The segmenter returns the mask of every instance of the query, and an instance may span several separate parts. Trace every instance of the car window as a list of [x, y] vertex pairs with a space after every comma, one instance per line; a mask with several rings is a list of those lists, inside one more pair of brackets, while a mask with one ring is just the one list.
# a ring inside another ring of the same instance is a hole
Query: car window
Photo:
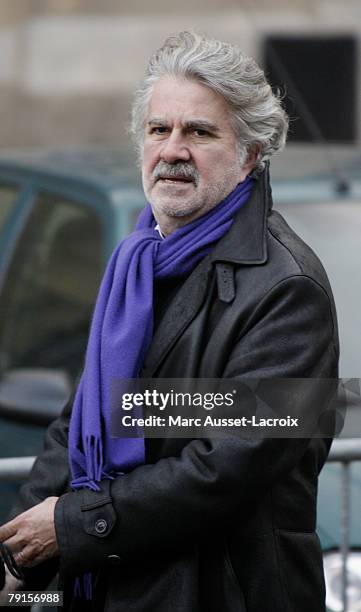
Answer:
[[10, 212], [15, 204], [17, 196], [19, 192], [19, 188], [0, 183], [0, 233], [7, 220]]
[[75, 202], [39, 193], [22, 235], [19, 240], [2, 292], [2, 316], [0, 320], [0, 363], [2, 371], [22, 367], [65, 368], [74, 380], [81, 367], [92, 309], [103, 267], [103, 240], [101, 223], [94, 211]]

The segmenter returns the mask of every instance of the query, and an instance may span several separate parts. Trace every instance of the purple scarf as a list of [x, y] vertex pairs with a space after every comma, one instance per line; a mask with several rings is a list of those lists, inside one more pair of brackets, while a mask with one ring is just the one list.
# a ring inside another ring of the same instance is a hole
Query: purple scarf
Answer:
[[254, 179], [248, 178], [241, 183], [218, 205], [206, 214], [162, 239], [155, 229], [155, 222], [149, 203], [140, 214], [135, 231], [122, 241], [113, 253], [106, 269], [98, 294], [89, 337], [84, 370], [76, 394], [71, 417], [69, 436], [69, 451], [73, 490], [85, 487], [99, 491], [98, 482], [105, 478], [112, 479], [133, 469], [145, 461], [144, 438], [115, 438], [110, 436], [110, 393], [112, 380], [137, 378], [153, 336], [153, 280], [181, 277], [191, 272], [230, 228], [237, 212], [248, 199], [254, 183]]

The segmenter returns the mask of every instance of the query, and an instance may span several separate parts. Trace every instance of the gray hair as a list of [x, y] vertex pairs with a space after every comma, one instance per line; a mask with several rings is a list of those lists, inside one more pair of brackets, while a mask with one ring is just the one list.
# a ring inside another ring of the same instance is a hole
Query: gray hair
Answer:
[[266, 79], [263, 71], [252, 58], [247, 56], [236, 46], [187, 31], [183, 31], [177, 35], [168, 38], [160, 49], [151, 56], [145, 77], [135, 95], [132, 112], [131, 132], [134, 138], [138, 153], [141, 157], [147, 109], [155, 82], [164, 75], [178, 76], [200, 82], [219, 94], [227, 101], [239, 148], [240, 159], [244, 161], [255, 146], [259, 146], [259, 153], [255, 171], [262, 171], [265, 160], [282, 149], [285, 143], [288, 127], [288, 118], [281, 104], [281, 95], [273, 92]]

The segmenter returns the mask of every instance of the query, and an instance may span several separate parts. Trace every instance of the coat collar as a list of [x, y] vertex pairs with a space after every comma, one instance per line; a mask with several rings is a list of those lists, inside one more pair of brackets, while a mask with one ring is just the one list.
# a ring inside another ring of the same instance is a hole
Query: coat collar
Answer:
[[167, 353], [196, 315], [200, 309], [207, 293], [209, 275], [214, 264], [218, 262], [226, 262], [238, 264], [258, 265], [263, 263], [267, 260], [266, 239], [267, 216], [272, 204], [271, 191], [269, 183], [268, 162], [264, 171], [257, 179], [255, 187], [248, 202], [241, 208], [229, 232], [221, 239], [212, 252], [206, 256], [184, 283], [177, 293], [166, 312], [155, 334], [141, 373], [141, 377], [152, 377]]
[[267, 244], [266, 240], [267, 222], [267, 217], [272, 206], [272, 200], [271, 189], [269, 179], [269, 162], [266, 162], [265, 168], [261, 175], [256, 178], [256, 183], [248, 202], [240, 209], [230, 230], [219, 242], [215, 247], [211, 255], [211, 262], [227, 262], [239, 264], [247, 264], [252, 265], [263, 264], [267, 259]]

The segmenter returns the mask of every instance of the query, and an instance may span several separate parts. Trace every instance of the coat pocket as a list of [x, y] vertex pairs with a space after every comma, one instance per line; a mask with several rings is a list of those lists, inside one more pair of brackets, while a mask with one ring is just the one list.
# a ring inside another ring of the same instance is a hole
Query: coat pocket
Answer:
[[240, 584], [233, 567], [226, 540], [216, 540], [200, 548], [200, 585], [199, 583], [201, 607], [202, 612], [242, 612], [246, 612], [245, 598]]

